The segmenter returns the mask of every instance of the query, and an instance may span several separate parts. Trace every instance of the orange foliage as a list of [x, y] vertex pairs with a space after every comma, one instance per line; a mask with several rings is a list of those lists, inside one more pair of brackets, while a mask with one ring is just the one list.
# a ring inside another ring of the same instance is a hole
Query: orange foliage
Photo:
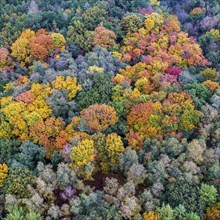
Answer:
[[200, 47], [193, 38], [189, 38], [187, 34], [180, 31], [180, 26], [178, 20], [176, 16], [162, 14], [156, 13], [146, 14], [146, 24], [145, 28], [140, 28], [137, 33], [128, 34], [124, 41], [124, 45], [122, 48], [123, 58], [122, 56], [122, 61], [129, 61], [134, 60], [137, 58], [141, 58], [141, 55], [149, 54], [141, 59], [148, 65], [148, 70], [155, 71], [163, 72], [170, 66], [176, 65], [181, 67], [190, 66], [204, 66], [208, 64], [208, 62], [203, 55]]
[[153, 103], [151, 100], [143, 104], [140, 104], [133, 106], [130, 112], [127, 117], [128, 127], [131, 132], [135, 131], [139, 131], [138, 132], [140, 135], [141, 140], [142, 140], [148, 137], [152, 138], [161, 136], [161, 123], [163, 115], [161, 103], [157, 102], [158, 103]]
[[9, 54], [9, 51], [5, 48], [1, 47], [3, 48], [0, 48], [0, 71], [1, 71], [8, 67], [11, 61]]
[[140, 150], [142, 147], [144, 143], [143, 138], [138, 134], [140, 133], [134, 133], [132, 130], [130, 133], [126, 135], [126, 139], [128, 140], [128, 146], [130, 146], [134, 149], [136, 150]]
[[208, 80], [202, 83], [202, 84], [208, 88], [211, 92], [214, 92], [219, 86], [220, 85], [216, 82], [210, 81], [212, 80]]
[[49, 52], [52, 48], [52, 41], [50, 37], [49, 33], [48, 33], [43, 29], [41, 29], [37, 31], [35, 36], [30, 39], [29, 45], [30, 49], [30, 53], [35, 59], [43, 61], [48, 57], [49, 53]]
[[65, 138], [69, 137], [68, 136], [64, 134], [65, 123], [63, 122], [62, 118], [58, 118], [50, 117], [43, 121], [39, 121], [37, 122], [29, 128], [30, 134], [29, 138], [35, 143], [38, 143], [43, 146], [48, 150], [48, 155], [49, 155], [56, 149], [61, 149], [67, 144], [67, 140]]
[[133, 106], [130, 111], [127, 117], [128, 127], [129, 132], [126, 136], [130, 146], [137, 150], [141, 149], [143, 142], [145, 138], [157, 138], [161, 139], [168, 136], [174, 136], [183, 131], [188, 131], [194, 128], [198, 124], [200, 116], [200, 112], [196, 110], [191, 97], [185, 90], [181, 92], [176, 92], [170, 93], [163, 99], [159, 102], [154, 103], [150, 100], [143, 104], [138, 104]]
[[118, 120], [117, 115], [114, 108], [109, 106], [105, 104], [101, 104], [103, 105], [93, 105], [88, 108], [81, 111], [80, 115], [83, 120], [88, 127], [90, 132], [92, 133], [101, 132], [102, 130], [106, 130], [110, 125], [114, 125], [117, 121]]
[[60, 51], [64, 49], [65, 47], [65, 43], [66, 43], [65, 39], [61, 34], [55, 33], [49, 33], [45, 31], [47, 30], [41, 29], [36, 32], [36, 33], [33, 31], [29, 29], [23, 31], [20, 37], [12, 44], [11, 48], [12, 52], [11, 55], [17, 59], [21, 64], [21, 66], [24, 66], [28, 64], [31, 64], [33, 60], [38, 60], [45, 61], [47, 57], [49, 57], [52, 53], [53, 52], [58, 52], [56, 50]]
[[201, 7], [197, 7], [193, 9], [190, 13], [190, 15], [196, 15], [204, 13], [203, 9]]
[[155, 211], [151, 211], [147, 213], [142, 214], [144, 215], [143, 216], [142, 220], [161, 220], [161, 219], [160, 215], [154, 212]]
[[218, 220], [220, 217], [220, 202], [218, 202], [214, 204], [206, 210], [205, 217], [206, 220]]
[[101, 47], [108, 48], [114, 46], [115, 44], [116, 35], [111, 31], [102, 26], [100, 26], [95, 29], [94, 41], [93, 39], [94, 45], [100, 45]]

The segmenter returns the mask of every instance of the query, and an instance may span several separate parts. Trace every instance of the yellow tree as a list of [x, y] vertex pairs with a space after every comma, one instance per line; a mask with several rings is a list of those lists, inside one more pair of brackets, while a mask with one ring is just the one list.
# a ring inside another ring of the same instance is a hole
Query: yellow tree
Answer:
[[11, 48], [12, 52], [11, 55], [17, 59], [17, 60], [21, 62], [21, 66], [23, 66], [31, 62], [30, 51], [29, 42], [31, 38], [35, 36], [35, 32], [29, 29], [28, 29], [24, 31], [23, 31], [20, 37], [12, 44]]

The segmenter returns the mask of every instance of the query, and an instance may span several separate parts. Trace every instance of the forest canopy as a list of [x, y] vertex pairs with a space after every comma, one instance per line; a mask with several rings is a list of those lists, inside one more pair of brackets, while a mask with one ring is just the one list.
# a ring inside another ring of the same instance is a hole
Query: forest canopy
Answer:
[[132, 220], [218, 220], [220, 216], [220, 42], [220, 4], [218, 0], [187, 0], [183, 1], [169, 0], [49, 0], [1, 0], [0, 5], [0, 219], [7, 220]]

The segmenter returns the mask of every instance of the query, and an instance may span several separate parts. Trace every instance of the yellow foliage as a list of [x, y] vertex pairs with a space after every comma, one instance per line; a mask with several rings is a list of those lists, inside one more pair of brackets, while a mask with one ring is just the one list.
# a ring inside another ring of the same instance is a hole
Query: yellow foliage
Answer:
[[215, 81], [217, 74], [217, 73], [216, 69], [212, 68], [207, 68], [199, 73], [201, 74], [201, 75], [205, 77], [205, 79], [213, 81]]
[[220, 30], [218, 29], [211, 29], [209, 33], [210, 33], [210, 34], [213, 38], [215, 40], [218, 42], [220, 42]]
[[88, 74], [92, 72], [104, 73], [102, 72], [104, 72], [104, 68], [103, 68], [96, 66], [89, 66], [88, 70], [87, 71]]
[[2, 97], [0, 100], [0, 107], [2, 108], [8, 105], [13, 101], [13, 97], [11, 96], [7, 96], [9, 97]]
[[[19, 141], [28, 140], [29, 131], [29, 127], [35, 124], [36, 122], [41, 121], [49, 116], [52, 112], [52, 110], [47, 103], [45, 99], [48, 95], [52, 93], [52, 91], [48, 84], [46, 85], [37, 84], [33, 84], [30, 91], [23, 93], [16, 98], [16, 102], [12, 97], [2, 98], [0, 99], [1, 111], [3, 113], [3, 117], [2, 122], [0, 128], [0, 137], [11, 138], [12, 134], [18, 137]], [[3, 124], [5, 128], [2, 128]]]
[[14, 87], [13, 82], [11, 82], [7, 83], [6, 85], [4, 85], [3, 89], [4, 87], [4, 93], [7, 93], [14, 90], [15, 86]]
[[193, 9], [190, 13], [190, 15], [195, 15], [202, 14], [204, 11], [201, 7], [197, 7]]
[[23, 31], [20, 37], [21, 38], [29, 40], [33, 37], [35, 36], [35, 32], [29, 29], [27, 29]]
[[5, 164], [0, 164], [0, 188], [3, 187], [3, 183], [4, 179], [8, 176], [8, 166]]
[[145, 63], [140, 62], [135, 65], [133, 66], [126, 66], [126, 68], [120, 70], [120, 74], [123, 76], [127, 76], [129, 78], [133, 81], [135, 81], [139, 78], [141, 78], [142, 74], [142, 73], [146, 72], [147, 66]]
[[153, 6], [160, 6], [160, 1], [156, 0], [150, 0], [150, 5]]
[[33, 95], [43, 97], [41, 98], [45, 98], [52, 94], [52, 90], [49, 84], [48, 83], [46, 84], [42, 84], [36, 83], [36, 84], [34, 83], [31, 88], [31, 90], [33, 94]]
[[2, 107], [2, 111], [9, 120], [11, 118], [9, 117], [16, 115], [16, 114], [20, 115], [26, 108], [26, 104], [22, 102], [14, 102], [13, 100], [13, 102], [3, 108]]
[[122, 56], [122, 54], [116, 51], [115, 51], [111, 53], [111, 55], [119, 58], [120, 60]]
[[109, 134], [106, 138], [106, 143], [105, 148], [107, 152], [107, 158], [106, 165], [106, 169], [108, 169], [108, 167], [113, 167], [118, 165], [119, 161], [119, 154], [124, 152], [125, 149], [122, 141], [120, 136], [119, 136], [115, 133], [111, 133], [113, 134]]
[[168, 67], [176, 65], [180, 67], [192, 66], [205, 66], [209, 63], [203, 55], [200, 47], [193, 38], [188, 37], [186, 33], [180, 31], [180, 24], [176, 16], [162, 14], [156, 12], [145, 15], [145, 27], [140, 29], [134, 33], [129, 33], [124, 40], [124, 44], [121, 49], [123, 55], [121, 59], [123, 61], [129, 61], [141, 58], [143, 54], [142, 61], [148, 65], [146, 69], [150, 71], [155, 74], [158, 73], [163, 73]]
[[154, 212], [155, 211], [151, 211], [147, 213], [142, 214], [144, 215], [143, 216], [142, 220], [161, 220], [161, 219], [160, 215]]
[[33, 60], [45, 60], [49, 55], [52, 49], [55, 53], [57, 53], [56, 49], [58, 49], [58, 52], [64, 50], [65, 48], [66, 41], [63, 35], [62, 35], [58, 33], [53, 33], [49, 34], [43, 29], [38, 30], [36, 33], [33, 31], [29, 29], [23, 31], [20, 37], [12, 44], [11, 48], [12, 52], [11, 55], [16, 58], [16, 60], [20, 61], [21, 66], [23, 67], [28, 64], [31, 64]]
[[165, 19], [165, 17], [161, 14], [154, 12], [156, 13], [146, 14], [145, 17], [145, 25], [147, 33], [148, 33], [153, 29], [155, 29], [155, 31], [159, 31], [159, 27], [164, 23]]
[[35, 32], [29, 29], [23, 31], [20, 37], [12, 44], [11, 48], [12, 52], [11, 55], [17, 59], [19, 61], [21, 61], [21, 66], [23, 66], [27, 63], [30, 63], [30, 55], [29, 40], [33, 37], [35, 36]]
[[52, 40], [53, 45], [55, 48], [59, 48], [61, 51], [65, 49], [66, 40], [65, 39], [63, 35], [58, 33], [52, 33], [50, 36]]
[[207, 87], [211, 92], [213, 92], [218, 88], [219, 84], [216, 82], [210, 81], [212, 80], [208, 80], [204, 82], [203, 81], [203, 85]]
[[78, 167], [87, 165], [90, 162], [94, 161], [95, 157], [95, 153], [94, 144], [93, 140], [85, 139], [78, 143], [77, 146], [74, 146], [72, 147], [70, 157], [72, 161], [72, 165]]
[[0, 117], [0, 138], [4, 138], [9, 139], [12, 137], [12, 132], [10, 124], [4, 119], [4, 118]]
[[76, 96], [77, 92], [81, 90], [82, 89], [81, 85], [77, 85], [77, 79], [75, 76], [74, 78], [69, 76], [66, 77], [66, 79], [64, 79], [64, 76], [57, 76], [55, 81], [53, 83], [53, 88], [60, 90], [65, 89], [68, 91], [68, 99], [71, 100]]
[[119, 136], [115, 133], [111, 133], [113, 134], [109, 134], [106, 139], [106, 147], [105, 147], [109, 154], [109, 156], [113, 157], [113, 156], [117, 155], [117, 156], [121, 153], [123, 153], [125, 149], [124, 150], [124, 146], [120, 136]]
[[0, 48], [0, 71], [4, 70], [5, 68], [6, 70], [9, 65], [11, 61], [11, 58], [10, 58], [8, 49], [1, 47]]

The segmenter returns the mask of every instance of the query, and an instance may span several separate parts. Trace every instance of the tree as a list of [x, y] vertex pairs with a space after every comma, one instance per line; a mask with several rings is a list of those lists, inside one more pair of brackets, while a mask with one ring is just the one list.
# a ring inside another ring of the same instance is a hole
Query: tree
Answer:
[[102, 26], [100, 26], [96, 28], [95, 31], [94, 38], [94, 42], [93, 40], [94, 45], [98, 45], [105, 48], [110, 48], [116, 44], [115, 41], [116, 37], [115, 33], [109, 30]]
[[88, 128], [89, 132], [93, 133], [100, 132], [107, 129], [110, 125], [114, 125], [117, 121], [118, 120], [117, 115], [114, 108], [109, 106], [105, 104], [100, 104], [102, 105], [93, 105], [88, 108], [81, 111], [80, 114], [83, 121], [83, 123], [85, 123]]
[[0, 71], [4, 70], [5, 68], [9, 67], [10, 61], [11, 63], [11, 58], [10, 58], [8, 49], [1, 47], [0, 50]]
[[74, 77], [74, 78], [70, 76], [67, 76], [65, 80], [64, 77], [65, 76], [57, 76], [55, 80], [52, 82], [53, 88], [59, 90], [63, 90], [63, 89], [67, 91], [68, 93], [68, 99], [71, 100], [76, 96], [77, 92], [81, 90], [83, 88], [79, 85], [77, 85], [77, 78]]
[[86, 139], [78, 143], [77, 146], [74, 146], [72, 147], [70, 156], [72, 163], [72, 165], [78, 167], [87, 165], [90, 162], [94, 161], [95, 157], [95, 154], [94, 143], [92, 140]]
[[11, 48], [12, 52], [11, 55], [17, 59], [17, 60], [21, 62], [21, 66], [23, 66], [27, 64], [31, 63], [30, 51], [29, 44], [29, 40], [33, 37], [35, 36], [35, 32], [29, 29], [28, 29], [24, 31], [23, 31], [20, 37], [12, 44]]
[[37, 31], [35, 36], [31, 38], [29, 43], [30, 49], [30, 53], [35, 59], [43, 61], [48, 57], [49, 53], [53, 46], [52, 41], [50, 37], [49, 33], [48, 33], [43, 29], [41, 29]]
[[52, 41], [52, 44], [54, 49], [59, 49], [61, 51], [65, 49], [66, 41], [63, 35], [59, 33], [52, 33], [51, 32], [50, 37]]
[[104, 22], [105, 18], [107, 14], [107, 12], [106, 11], [102, 9], [97, 6], [95, 6], [89, 9], [85, 12], [82, 14], [82, 18], [84, 23], [87, 30], [92, 31], [96, 28], [96, 26], [102, 22]]
[[12, 52], [11, 55], [16, 58], [17, 61], [21, 62], [21, 66], [24, 67], [25, 65], [29, 65], [32, 64], [33, 60], [47, 61], [46, 60], [46, 58], [55, 54], [56, 54], [65, 49], [66, 40], [65, 39], [62, 34], [56, 33], [48, 33], [43, 29], [39, 29], [36, 33], [29, 29], [25, 29], [22, 33], [20, 37], [12, 44], [11, 48]]
[[128, 126], [131, 131], [138, 131], [140, 135], [143, 139], [149, 137], [153, 138], [154, 137], [158, 137], [161, 133], [161, 124], [163, 116], [162, 107], [161, 103], [157, 102], [158, 103], [153, 103], [152, 101], [148, 101], [147, 103], [134, 105], [131, 110], [127, 117]]
[[30, 136], [29, 134], [29, 139], [33, 141], [34, 143], [38, 143], [47, 149], [47, 155], [49, 158], [54, 151], [54, 150], [63, 149], [64, 146], [68, 144], [68, 136], [64, 131], [65, 127], [65, 123], [63, 122], [62, 118], [58, 118], [56, 119], [53, 117], [49, 117], [44, 121], [39, 121], [35, 123], [31, 126], [29, 128]]
[[151, 71], [156, 70], [160, 72], [163, 72], [170, 66], [176, 65], [181, 67], [190, 66], [204, 66], [209, 64], [203, 55], [200, 47], [193, 38], [189, 38], [187, 34], [180, 31], [180, 25], [177, 18], [175, 16], [169, 15], [169, 16], [155, 12], [146, 15], [145, 26], [144, 28], [140, 28], [137, 32], [133, 33], [129, 33], [124, 40], [124, 46], [122, 46], [122, 55], [123, 53], [122, 61], [141, 60], [148, 65], [147, 69]]
[[0, 164], [0, 188], [2, 188], [4, 183], [4, 179], [8, 176], [8, 171], [9, 173], [8, 166], [5, 164]]

